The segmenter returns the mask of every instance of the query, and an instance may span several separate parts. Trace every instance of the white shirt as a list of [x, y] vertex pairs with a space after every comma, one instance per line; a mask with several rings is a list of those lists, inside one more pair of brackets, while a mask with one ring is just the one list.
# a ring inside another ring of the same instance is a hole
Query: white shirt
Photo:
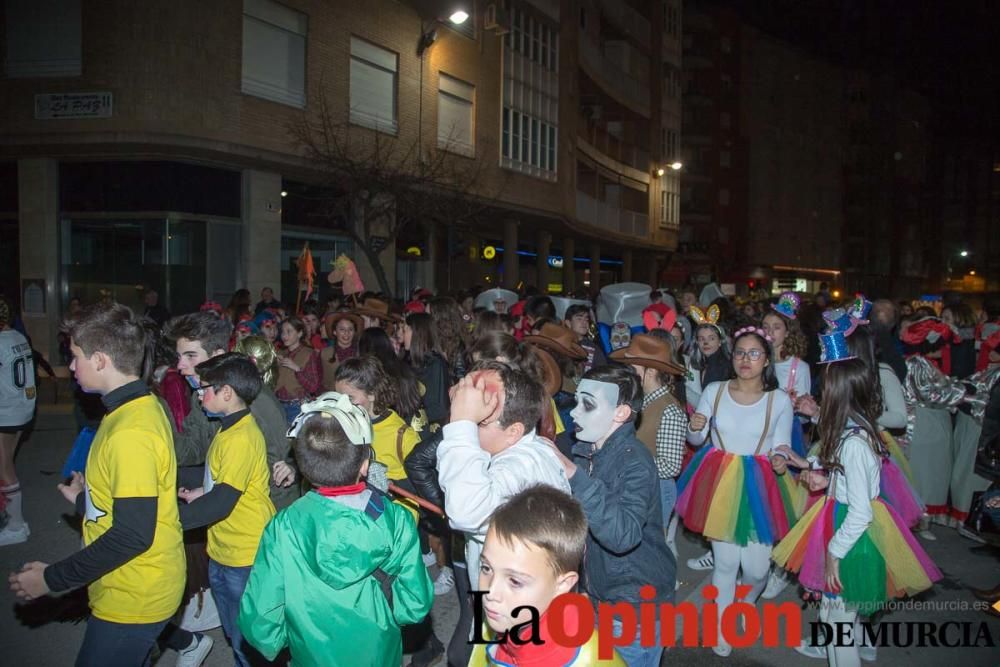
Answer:
[[13, 329], [0, 331], [0, 426], [11, 427], [21, 426], [30, 422], [34, 414], [36, 398], [36, 382], [32, 351], [27, 339], [19, 332]]
[[[791, 433], [793, 414], [793, 408], [787, 393], [775, 389], [769, 423], [765, 424], [768, 399], [767, 391], [755, 404], [743, 405], [736, 402], [728, 390], [728, 382], [716, 382], [708, 385], [703, 392], [696, 412], [708, 418], [705, 427], [700, 431], [689, 430], [687, 440], [698, 447], [708, 439], [712, 421], [715, 399], [719, 392], [723, 392], [719, 405], [719, 414], [715, 415], [715, 427], [719, 433], [726, 452], [739, 455], [768, 455], [777, 445], [791, 445]], [[767, 433], [759, 452], [756, 451], [761, 434], [766, 427]], [[713, 442], [718, 447], [720, 442]]]
[[466, 549], [467, 565], [471, 583], [478, 584], [480, 554], [493, 512], [511, 497], [529, 486], [543, 484], [551, 486], [570, 494], [570, 486], [563, 467], [549, 443], [531, 431], [512, 446], [492, 457], [480, 447], [477, 425], [467, 419], [443, 426], [443, 438], [437, 450], [438, 481], [445, 495], [445, 511], [453, 528], [467, 533]]
[[[791, 358], [773, 364], [774, 370], [781, 389], [788, 393], [794, 392], [797, 397], [805, 396], [811, 392], [811, 371], [808, 363], [803, 360], [796, 357], [789, 357]], [[797, 360], [797, 364], [794, 386], [790, 392], [789, 382], [792, 365], [795, 360]]]
[[703, 390], [700, 378], [700, 371], [692, 367], [689, 355], [684, 355], [685, 364], [689, 377], [685, 378], [685, 394], [687, 403], [693, 408], [697, 408]]
[[836, 501], [848, 507], [844, 521], [834, 534], [827, 548], [830, 555], [842, 560], [873, 521], [871, 501], [879, 496], [880, 484], [881, 462], [874, 452], [863, 434], [855, 434], [846, 438], [841, 445], [837, 457], [844, 471], [834, 471], [831, 476], [831, 488]]

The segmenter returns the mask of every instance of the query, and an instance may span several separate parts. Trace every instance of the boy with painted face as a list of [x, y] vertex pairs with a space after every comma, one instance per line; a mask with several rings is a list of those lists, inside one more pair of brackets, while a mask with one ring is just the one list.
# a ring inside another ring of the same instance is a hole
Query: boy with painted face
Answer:
[[[665, 541], [657, 470], [650, 451], [636, 438], [634, 424], [642, 399], [642, 389], [635, 375], [627, 367], [597, 367], [586, 373], [577, 390], [577, 406], [573, 412], [578, 442], [573, 451], [574, 460], [563, 459], [573, 496], [580, 502], [589, 525], [584, 565], [587, 592], [595, 603], [629, 603], [635, 605], [637, 618], [641, 602], [665, 603], [674, 601], [676, 562]], [[637, 632], [633, 645], [616, 647], [629, 666], [658, 666], [663, 647], [641, 648]], [[652, 584], [657, 594], [650, 600], [640, 598], [640, 587]], [[620, 622], [616, 619], [616, 635], [621, 633]]]

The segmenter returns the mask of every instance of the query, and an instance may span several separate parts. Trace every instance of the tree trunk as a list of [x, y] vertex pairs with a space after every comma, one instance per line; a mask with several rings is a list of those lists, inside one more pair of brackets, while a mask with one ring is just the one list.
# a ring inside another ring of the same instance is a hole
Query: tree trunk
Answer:
[[368, 240], [359, 238], [356, 245], [361, 249], [373, 271], [380, 287], [380, 291], [390, 298], [394, 298], [394, 291], [390, 286], [384, 268], [381, 263], [379, 254], [371, 250]]

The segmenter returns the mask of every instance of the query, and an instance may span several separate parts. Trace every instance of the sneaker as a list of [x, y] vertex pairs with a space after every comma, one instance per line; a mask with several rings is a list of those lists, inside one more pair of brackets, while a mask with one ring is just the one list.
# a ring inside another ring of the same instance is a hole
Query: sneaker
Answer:
[[826, 660], [827, 658], [827, 651], [826, 647], [814, 646], [803, 640], [803, 643], [795, 647], [796, 652], [808, 658]]
[[877, 647], [873, 646], [863, 645], [858, 648], [860, 660], [867, 662], [876, 662], [877, 654]]
[[193, 641], [191, 646], [183, 651], [179, 651], [176, 666], [178, 667], [200, 667], [212, 649], [214, 644], [213, 639], [209, 636], [195, 632]]
[[436, 564], [436, 556], [433, 551], [429, 551], [429, 552], [422, 554], [422, 558], [423, 562], [426, 567], [430, 567]]
[[435, 667], [445, 664], [445, 648], [438, 638], [432, 633], [430, 639], [424, 647], [414, 653], [409, 664], [410, 667]]
[[725, 642], [719, 637], [718, 642], [712, 649], [713, 653], [720, 657], [729, 657], [732, 652], [732, 648], [729, 644]]
[[714, 568], [714, 557], [712, 551], [710, 550], [702, 556], [697, 558], [688, 559], [687, 564], [688, 567], [693, 570], [710, 570]]
[[965, 538], [980, 544], [986, 544], [986, 540], [979, 535], [973, 532], [964, 526], [964, 524], [960, 524], [957, 528], [957, 531], [959, 535]]
[[781, 593], [789, 584], [789, 578], [785, 571], [775, 566], [771, 571], [768, 578], [767, 584], [761, 595], [762, 598], [769, 600], [778, 597]]
[[450, 567], [445, 566], [441, 568], [434, 582], [434, 594], [437, 596], [444, 595], [450, 592], [454, 589], [455, 581], [453, 571]]
[[30, 534], [30, 530], [28, 524], [24, 522], [17, 528], [6, 527], [0, 531], [0, 546], [12, 545], [26, 542]]

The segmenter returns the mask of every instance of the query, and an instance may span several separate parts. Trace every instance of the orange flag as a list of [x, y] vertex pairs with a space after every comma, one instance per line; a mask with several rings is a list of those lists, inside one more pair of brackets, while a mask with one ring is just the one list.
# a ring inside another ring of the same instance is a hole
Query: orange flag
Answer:
[[314, 279], [316, 274], [308, 240], [304, 245], [303, 249], [296, 261], [298, 272], [297, 278], [300, 292], [303, 288], [303, 282], [305, 285], [305, 300], [308, 300], [313, 291], [314, 285]]

